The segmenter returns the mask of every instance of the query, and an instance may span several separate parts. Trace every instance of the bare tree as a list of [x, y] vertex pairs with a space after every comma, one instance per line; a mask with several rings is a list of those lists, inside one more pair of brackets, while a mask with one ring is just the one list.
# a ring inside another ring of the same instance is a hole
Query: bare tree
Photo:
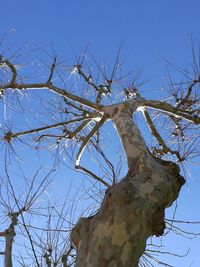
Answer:
[[[25, 185], [19, 192], [16, 188], [8, 172], [6, 167], [6, 176], [1, 178], [0, 197], [0, 201], [1, 213], [4, 214], [5, 220], [1, 226], [6, 228], [0, 232], [0, 236], [4, 237], [5, 241], [3, 244], [5, 249], [1, 252], [4, 257], [4, 267], [13, 267], [13, 255], [15, 255], [13, 248], [15, 236], [19, 234], [26, 233], [27, 237], [29, 240], [32, 252], [38, 266], [39, 266], [35, 250], [35, 246], [27, 227], [26, 222], [27, 218], [33, 214], [34, 208], [35, 203], [40, 197], [49, 185], [50, 181], [49, 177], [50, 173], [44, 176], [41, 181], [37, 181], [37, 177], [39, 173], [39, 169], [36, 173], [31, 179], [24, 179], [23, 181]], [[23, 231], [22, 227], [23, 225]]]
[[[39, 103], [46, 113], [45, 118], [41, 117], [40, 122], [34, 120], [33, 127], [26, 128], [22, 126], [17, 130], [3, 127], [2, 140], [6, 146], [13, 147], [20, 143], [39, 149], [44, 148], [54, 153], [55, 158], [59, 161], [61, 152], [66, 156], [75, 167], [77, 171], [81, 171], [103, 186], [105, 194], [97, 211], [89, 216], [80, 218], [71, 232], [71, 241], [65, 252], [60, 254], [59, 261], [67, 267], [66, 257], [71, 253], [71, 243], [77, 251], [76, 266], [138, 266], [139, 259], [144, 253], [147, 239], [151, 236], [162, 236], [165, 228], [165, 209], [170, 206], [178, 197], [181, 188], [186, 181], [180, 173], [179, 165], [199, 155], [198, 147], [199, 141], [200, 105], [199, 82], [200, 84], [199, 55], [194, 57], [192, 69], [179, 70], [183, 77], [182, 83], [174, 83], [170, 74], [170, 89], [165, 99], [145, 99], [139, 92], [140, 85], [135, 78], [125, 85], [125, 80], [129, 78], [129, 74], [125, 75], [121, 73], [122, 65], [118, 54], [111, 70], [97, 62], [87, 49], [74, 63], [67, 65], [55, 55], [50, 56], [52, 63], [40, 76], [28, 77], [19, 60], [18, 54], [7, 56], [8, 52], [0, 55], [1, 79], [0, 89], [2, 101], [5, 107], [14, 111], [24, 111], [28, 97], [33, 110]], [[112, 162], [106, 154], [105, 144], [106, 140], [105, 125], [108, 121], [112, 122], [118, 133], [125, 153], [128, 171], [125, 177], [119, 179], [121, 161], [118, 156], [118, 164]], [[141, 113], [145, 119], [143, 123], [149, 127], [151, 134], [154, 139], [153, 145], [150, 146], [132, 116]], [[97, 157], [96, 164], [102, 167], [99, 173], [80, 163], [84, 152], [88, 155]], [[44, 256], [47, 266], [53, 266], [52, 249], [47, 247]], [[89, 66], [88, 54], [93, 62], [93, 66]], [[36, 97], [44, 97], [35, 105]]]

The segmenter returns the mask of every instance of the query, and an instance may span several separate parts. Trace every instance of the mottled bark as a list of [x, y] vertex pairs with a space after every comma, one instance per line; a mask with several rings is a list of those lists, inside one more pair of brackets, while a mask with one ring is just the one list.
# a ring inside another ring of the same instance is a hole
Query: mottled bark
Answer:
[[87, 218], [81, 218], [74, 228], [71, 236], [73, 244], [76, 246], [78, 255], [76, 265], [76, 267], [134, 267], [138, 266], [138, 262], [145, 249], [147, 238], [154, 235], [158, 236], [162, 235], [165, 228], [164, 216], [165, 208], [170, 206], [178, 196], [181, 187], [184, 183], [184, 179], [179, 173], [179, 169], [177, 165], [171, 162], [167, 162], [156, 158], [150, 153], [137, 127], [132, 120], [132, 113], [137, 109], [137, 104], [133, 102], [122, 104], [106, 108], [105, 111], [112, 120], [116, 127], [119, 134], [127, 157], [128, 167], [129, 171], [123, 180], [106, 191], [105, 197], [99, 210], [94, 216]]

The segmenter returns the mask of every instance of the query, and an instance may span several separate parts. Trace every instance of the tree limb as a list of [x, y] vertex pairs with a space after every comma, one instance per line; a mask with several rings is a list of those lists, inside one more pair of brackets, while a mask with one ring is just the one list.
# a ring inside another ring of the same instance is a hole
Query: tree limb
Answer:
[[159, 133], [156, 128], [147, 110], [145, 108], [143, 111], [144, 116], [149, 127], [151, 132], [153, 135], [157, 140], [160, 146], [162, 146], [163, 150], [163, 152], [168, 153], [169, 151], [169, 149], [164, 140]]
[[12, 74], [12, 78], [10, 84], [14, 84], [16, 83], [17, 73], [15, 66], [8, 60], [7, 59], [3, 59], [3, 57], [4, 56], [0, 55], [1, 60], [0, 61], [0, 65], [4, 65], [3, 64], [7, 65], [7, 67], [11, 70]]
[[106, 121], [106, 117], [103, 117], [95, 126], [92, 130], [87, 136], [83, 142], [78, 152], [76, 159], [75, 168], [83, 171], [91, 176], [96, 180], [102, 183], [107, 187], [110, 187], [110, 185], [102, 179], [92, 172], [85, 168], [80, 165], [80, 162], [82, 154], [86, 146], [90, 139], [98, 130], [104, 123]]
[[170, 104], [166, 102], [163, 102], [155, 100], [139, 100], [137, 105], [142, 107], [142, 106], [151, 108], [167, 113], [176, 117], [179, 117], [189, 121], [192, 122], [197, 125], [200, 124], [200, 117], [196, 116], [189, 115], [188, 113], [181, 111], [177, 109]]
[[75, 167], [76, 165], [76, 169], [78, 165], [79, 167], [81, 157], [84, 150], [91, 137], [93, 136], [104, 123], [106, 121], [106, 117], [103, 117], [95, 126], [92, 130], [87, 136], [83, 142], [78, 152]]
[[96, 180], [100, 182], [106, 186], [106, 187], [111, 188], [111, 185], [110, 185], [105, 181], [101, 178], [89, 170], [84, 167], [83, 167], [80, 165], [76, 165], [76, 169], [79, 169], [83, 171], [89, 175]]
[[[38, 128], [30, 129], [32, 130], [23, 131], [16, 133], [12, 133], [11, 131], [7, 132], [3, 138], [1, 139], [8, 141], [6, 142], [10, 142], [13, 139], [21, 136], [29, 134], [38, 133], [45, 130], [56, 128], [60, 126], [62, 126], [70, 124], [75, 122], [79, 122], [84, 120], [84, 121], [75, 131], [70, 133], [68, 137], [68, 138], [72, 139], [82, 128], [83, 130], [84, 125], [87, 125], [89, 120], [91, 120], [92, 116], [90, 117], [83, 117], [72, 120], [61, 122], [54, 124]], [[92, 114], [95, 116], [97, 115]]]

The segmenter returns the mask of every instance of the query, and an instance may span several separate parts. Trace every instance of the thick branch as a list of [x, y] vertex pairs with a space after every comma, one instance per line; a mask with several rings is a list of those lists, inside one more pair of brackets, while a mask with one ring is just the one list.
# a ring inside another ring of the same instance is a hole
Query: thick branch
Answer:
[[153, 135], [157, 140], [160, 146], [162, 146], [163, 150], [163, 152], [167, 153], [169, 152], [169, 148], [167, 146], [165, 142], [157, 130], [147, 110], [145, 108], [143, 112], [143, 113], [145, 117], [146, 120], [151, 132]]
[[87, 136], [83, 142], [78, 152], [76, 160], [75, 167], [77, 169], [79, 169], [83, 171], [88, 174], [96, 180], [100, 182], [105, 185], [105, 186], [109, 188], [110, 186], [109, 184], [95, 174], [89, 170], [81, 166], [80, 163], [81, 157], [86, 146], [92, 137], [104, 123], [106, 121], [106, 117], [103, 117], [95, 126], [92, 130]]
[[[50, 74], [46, 83], [42, 83], [22, 84], [18, 84], [16, 83], [17, 73], [15, 66], [8, 60], [2, 60], [1, 59], [0, 64], [6, 64], [10, 69], [12, 73], [12, 78], [9, 84], [6, 84], [0, 87], [1, 90], [5, 90], [10, 88], [22, 90], [23, 89], [49, 89], [54, 92], [67, 98], [83, 105], [99, 111], [102, 109], [102, 106], [97, 103], [96, 104], [84, 98], [77, 96], [62, 89], [53, 85], [51, 81], [52, 79], [56, 63], [57, 58], [55, 56], [55, 58], [52, 65], [50, 69]], [[79, 66], [78, 70], [79, 74], [84, 78], [86, 82], [98, 91], [98, 86], [97, 86], [91, 82], [91, 78], [86, 76], [81, 70]], [[1, 56], [0, 54], [0, 58], [4, 58]]]
[[[137, 101], [128, 101], [118, 105], [110, 106], [105, 109], [106, 114], [111, 117], [112, 120], [117, 129], [117, 131], [120, 136], [126, 156], [129, 170], [134, 171], [132, 172], [139, 173], [139, 166], [142, 167], [142, 162], [145, 162], [150, 154], [144, 141], [140, 133], [138, 128], [133, 121], [132, 117], [132, 113], [136, 111], [137, 107]], [[141, 164], [137, 161], [139, 160]]]
[[194, 123], [195, 124], [200, 124], [200, 117], [196, 116], [189, 115], [188, 113], [181, 111], [175, 108], [170, 104], [166, 102], [159, 101], [153, 100], [139, 100], [137, 105], [142, 107], [142, 106], [151, 108], [162, 111], [169, 114], [174, 116], [176, 117], [180, 117], [184, 119]]
[[92, 130], [87, 136], [83, 142], [78, 152], [76, 162], [76, 167], [78, 167], [79, 166], [82, 154], [87, 144], [92, 137], [104, 123], [106, 121], [106, 117], [103, 117], [95, 126]]
[[83, 105], [87, 107], [89, 107], [95, 110], [100, 111], [101, 111], [103, 106], [98, 104], [96, 104], [86, 99], [75, 95], [66, 91], [55, 86], [51, 84], [47, 86], [49, 87], [48, 88], [56, 93], [57, 93], [64, 96], [65, 97], [70, 99]]
[[96, 104], [86, 99], [73, 94], [65, 90], [55, 86], [50, 82], [51, 83], [35, 83], [25, 84], [27, 83], [19, 84], [11, 83], [0, 87], [0, 89], [4, 90], [9, 89], [16, 89], [20, 90], [33, 89], [33, 90], [40, 89], [48, 89], [59, 95], [74, 101], [79, 103], [85, 106], [93, 109], [99, 111], [101, 111], [103, 106], [98, 104]]

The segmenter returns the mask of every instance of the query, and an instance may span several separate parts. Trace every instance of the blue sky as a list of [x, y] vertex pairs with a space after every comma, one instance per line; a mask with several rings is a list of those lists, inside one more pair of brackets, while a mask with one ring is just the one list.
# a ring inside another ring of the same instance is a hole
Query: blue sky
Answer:
[[[93, 53], [97, 59], [105, 60], [108, 64], [113, 59], [118, 48], [122, 46], [122, 54], [127, 60], [126, 67], [127, 71], [135, 67], [142, 67], [144, 75], [150, 77], [150, 81], [145, 86], [151, 98], [151, 90], [162, 87], [163, 83], [163, 77], [165, 73], [165, 65], [162, 58], [167, 59], [177, 65], [182, 66], [189, 63], [191, 58], [191, 38], [200, 42], [200, 30], [199, 32], [200, 18], [199, 14], [200, 6], [199, 0], [127, 0], [122, 1], [116, 0], [83, 0], [72, 1], [64, 0], [59, 0], [55, 1], [51, 0], [7, 0], [1, 2], [1, 11], [0, 34], [3, 34], [11, 29], [15, 29], [10, 38], [10, 42], [19, 45], [25, 42], [31, 42], [32, 44], [44, 47], [48, 46], [52, 43], [58, 54], [62, 55], [66, 58], [71, 56], [72, 50], [77, 54], [84, 49], [89, 42]], [[179, 218], [200, 220], [200, 210], [197, 204], [200, 200], [199, 195], [199, 190], [200, 182], [198, 179], [198, 170], [194, 170], [193, 179], [188, 181], [188, 187], [186, 186], [181, 195], [179, 207], [177, 213]], [[181, 246], [184, 246], [183, 254], [187, 245], [191, 247], [189, 256], [181, 261], [175, 259], [170, 261], [174, 266], [195, 267], [199, 266], [200, 258], [197, 247], [199, 247], [200, 239], [196, 239], [193, 241], [182, 239], [176, 244], [174, 240], [178, 237], [174, 236], [166, 242], [172, 246], [178, 247], [181, 253], [182, 250]]]
[[199, 1], [195, 0], [189, 1], [146, 1], [113, 1], [70, 1], [66, 0], [54, 1], [49, 1], [45, 0], [41, 1], [12, 1], [8, 0], [2, 4], [1, 25], [1, 31], [13, 28], [17, 29], [17, 36], [19, 40], [32, 41], [43, 45], [53, 41], [57, 50], [65, 52], [69, 45], [73, 46], [75, 50], [81, 49], [89, 42], [91, 42], [96, 54], [103, 54], [105, 58], [122, 44], [126, 55], [135, 59], [136, 64], [146, 65], [147, 64], [153, 64], [159, 60], [161, 56], [166, 57], [170, 60], [174, 59], [184, 62], [185, 55], [183, 56], [182, 51], [188, 51], [190, 38], [191, 36], [198, 39], [199, 18], [198, 13]]

